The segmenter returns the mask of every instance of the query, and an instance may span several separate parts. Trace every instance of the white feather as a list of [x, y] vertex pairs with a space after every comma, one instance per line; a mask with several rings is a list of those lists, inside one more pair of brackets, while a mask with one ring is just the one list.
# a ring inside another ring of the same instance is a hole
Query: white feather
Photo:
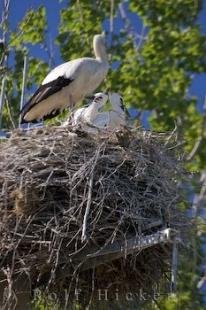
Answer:
[[[127, 118], [125, 112], [122, 108], [121, 96], [116, 93], [112, 93], [108, 95], [103, 93], [96, 93], [93, 102], [87, 108], [83, 108], [79, 109], [74, 113], [73, 120], [72, 124], [80, 126], [84, 130], [91, 133], [97, 133], [102, 130], [112, 131], [115, 130], [120, 129], [127, 125]], [[109, 98], [109, 102], [110, 100], [111, 107], [109, 111], [104, 111], [103, 109]], [[96, 99], [101, 98], [98, 100]]]
[[[93, 45], [96, 58], [81, 58], [69, 61], [55, 68], [47, 75], [43, 81], [42, 85], [46, 85], [49, 83], [51, 83], [49, 87], [52, 93], [52, 82], [55, 82], [59, 77], [63, 77], [72, 81], [68, 85], [63, 87], [58, 91], [54, 90], [54, 94], [50, 95], [45, 99], [35, 104], [35, 94], [33, 100], [34, 104], [29, 107], [24, 114], [22, 118], [25, 121], [31, 121], [40, 119], [49, 114], [54, 110], [61, 110], [69, 106], [71, 107], [83, 99], [85, 95], [91, 94], [101, 83], [104, 79], [108, 71], [109, 67], [103, 37], [100, 35], [95, 35], [93, 41]], [[41, 97], [41, 92], [36, 91], [36, 96], [37, 100]], [[46, 89], [44, 92], [48, 91]]]

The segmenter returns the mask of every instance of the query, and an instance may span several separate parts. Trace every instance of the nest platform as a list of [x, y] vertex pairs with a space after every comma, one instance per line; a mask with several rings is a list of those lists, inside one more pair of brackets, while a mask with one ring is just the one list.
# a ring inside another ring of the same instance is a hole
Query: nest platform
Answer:
[[32, 290], [40, 289], [47, 294], [55, 293], [56, 298], [61, 300], [62, 292], [66, 290], [69, 302], [73, 302], [77, 290], [81, 290], [79, 301], [84, 304], [99, 294], [99, 290], [108, 289], [111, 295], [118, 290], [121, 297], [127, 291], [134, 292], [142, 290], [151, 295], [154, 285], [161, 285], [165, 281], [170, 283], [170, 276], [176, 267], [174, 249], [174, 244], [185, 220], [177, 207], [181, 199], [178, 186], [182, 171], [174, 151], [171, 147], [169, 135], [157, 134], [139, 129], [92, 137], [82, 132], [72, 132], [72, 128], [48, 127], [41, 129], [36, 129], [25, 132], [16, 130], [6, 142], [1, 143], [0, 154], [0, 265], [10, 290], [17, 276], [25, 273], [29, 278]]

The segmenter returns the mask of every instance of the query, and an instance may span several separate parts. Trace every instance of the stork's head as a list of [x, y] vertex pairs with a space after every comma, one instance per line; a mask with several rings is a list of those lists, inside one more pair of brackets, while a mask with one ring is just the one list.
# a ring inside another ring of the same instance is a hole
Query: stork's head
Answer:
[[89, 105], [85, 110], [84, 114], [84, 118], [88, 123], [92, 123], [96, 118], [98, 114], [102, 112], [102, 109], [106, 103], [108, 99], [108, 95], [102, 92], [100, 92], [95, 94], [91, 97], [90, 95], [90, 99], [91, 101]]
[[105, 36], [103, 33], [101, 34], [94, 35], [93, 40], [94, 47], [96, 45], [104, 45], [105, 47]]
[[93, 104], [94, 102], [97, 106], [101, 107], [104, 106], [108, 99], [108, 95], [102, 92], [101, 92], [94, 94], [93, 101]]
[[101, 60], [105, 62], [109, 61], [107, 60], [107, 56], [105, 42], [105, 35], [103, 34], [97, 34], [99, 35], [95, 35], [93, 39], [93, 45], [94, 51], [96, 58]]
[[119, 107], [123, 110], [125, 110], [124, 102], [122, 97], [117, 93], [109, 93], [109, 99], [112, 105], [112, 106]]

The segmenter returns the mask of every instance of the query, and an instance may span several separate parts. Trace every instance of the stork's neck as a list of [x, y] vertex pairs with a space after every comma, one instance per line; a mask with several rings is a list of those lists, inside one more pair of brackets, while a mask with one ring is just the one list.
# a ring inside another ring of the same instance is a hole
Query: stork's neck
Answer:
[[90, 106], [85, 109], [84, 116], [84, 120], [89, 123], [92, 123], [96, 117], [98, 113], [97, 106], [96, 108], [96, 103], [94, 102], [90, 104]]
[[94, 47], [93, 45], [94, 51], [96, 58], [97, 59], [105, 63], [108, 63], [108, 59], [105, 46], [102, 43], [98, 42], [94, 42]]

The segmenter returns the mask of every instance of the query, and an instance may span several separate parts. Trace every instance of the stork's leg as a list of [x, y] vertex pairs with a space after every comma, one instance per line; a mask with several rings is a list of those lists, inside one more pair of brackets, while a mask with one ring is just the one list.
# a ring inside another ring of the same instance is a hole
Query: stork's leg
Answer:
[[72, 96], [70, 93], [69, 98], [69, 106], [68, 104], [69, 112], [69, 117], [70, 119], [73, 114], [75, 110], [75, 104]]
[[69, 107], [72, 111], [73, 109], [74, 111], [75, 103], [71, 94], [69, 94]]

